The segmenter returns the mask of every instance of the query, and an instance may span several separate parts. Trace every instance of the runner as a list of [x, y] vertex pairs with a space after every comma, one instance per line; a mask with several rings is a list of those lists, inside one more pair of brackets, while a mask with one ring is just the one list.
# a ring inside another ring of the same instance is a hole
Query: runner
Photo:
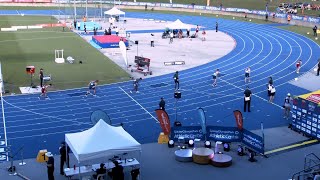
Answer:
[[93, 91], [93, 95], [96, 96], [96, 91], [97, 83], [100, 81], [97, 80], [93, 80], [95, 81], [90, 81], [88, 85], [88, 89], [89, 88], [86, 94], [85, 93], [86, 96], [92, 93], [90, 92]]
[[269, 99], [269, 103], [273, 103], [274, 98], [276, 90], [274, 86], [275, 85], [269, 84], [268, 90], [270, 93]]
[[245, 70], [245, 83], [247, 83], [247, 81], [250, 82], [250, 75], [251, 71], [250, 67], [247, 67]]
[[136, 78], [133, 82], [133, 90], [130, 91], [131, 94], [134, 90], [135, 93], [139, 93], [138, 89], [139, 85], [139, 81], [140, 81], [143, 79], [141, 78], [137, 79]]
[[302, 61], [300, 60], [298, 60], [296, 64], [296, 73], [299, 73], [300, 69], [302, 65]]
[[215, 73], [211, 76], [213, 76], [213, 82], [212, 86], [215, 87], [217, 84], [217, 80], [220, 73], [219, 69], [216, 69]]

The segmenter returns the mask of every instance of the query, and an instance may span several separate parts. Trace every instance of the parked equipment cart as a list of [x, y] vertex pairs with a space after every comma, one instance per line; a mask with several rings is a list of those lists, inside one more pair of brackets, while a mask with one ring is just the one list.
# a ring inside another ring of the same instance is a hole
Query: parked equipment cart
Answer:
[[139, 72], [144, 74], [144, 76], [148, 76], [146, 75], [148, 74], [152, 75], [152, 71], [150, 71], [150, 60], [151, 59], [138, 56], [135, 56], [135, 60], [136, 66], [135, 64], [135, 69], [131, 69], [131, 72]]

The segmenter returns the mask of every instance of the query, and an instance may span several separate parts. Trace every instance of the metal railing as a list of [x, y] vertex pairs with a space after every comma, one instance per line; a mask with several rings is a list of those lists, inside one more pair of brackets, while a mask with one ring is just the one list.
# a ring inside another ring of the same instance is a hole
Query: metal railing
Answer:
[[306, 170], [311, 169], [309, 168], [315, 166], [313, 165], [317, 165], [319, 166], [318, 169], [320, 169], [320, 158], [316, 155], [314, 153], [310, 153], [305, 156], [304, 165], [304, 169]]

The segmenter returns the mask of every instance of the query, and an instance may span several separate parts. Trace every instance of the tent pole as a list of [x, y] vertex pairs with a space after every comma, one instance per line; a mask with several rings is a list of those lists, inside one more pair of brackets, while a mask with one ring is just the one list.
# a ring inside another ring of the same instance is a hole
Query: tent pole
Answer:
[[142, 180], [141, 166], [140, 162], [141, 164], [141, 155], [142, 157], [141, 153], [142, 155], [142, 150], [140, 150], [140, 154], [139, 157], [140, 155], [139, 160], [140, 167], [139, 165], [140, 169], [139, 167], [140, 171], [140, 174], [139, 179]]
[[79, 180], [81, 180], [80, 165], [80, 162], [78, 161], [79, 174]]
[[67, 164], [66, 165], [69, 169], [68, 164], [69, 164], [68, 151], [67, 152], [68, 147], [67, 143], [65, 143], [66, 151], [66, 162]]

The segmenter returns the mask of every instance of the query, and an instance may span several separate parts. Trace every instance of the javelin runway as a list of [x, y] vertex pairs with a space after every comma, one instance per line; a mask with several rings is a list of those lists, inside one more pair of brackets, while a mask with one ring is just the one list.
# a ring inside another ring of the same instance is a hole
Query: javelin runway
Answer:
[[[234, 50], [227, 55], [213, 62], [194, 68], [180, 72], [180, 86], [183, 98], [177, 102], [178, 110], [178, 119], [184, 125], [199, 125], [198, 115], [196, 109], [200, 107], [205, 108], [208, 125], [235, 126], [235, 121], [232, 112], [237, 109], [243, 111], [243, 91], [248, 84], [253, 93], [251, 113], [243, 113], [245, 128], [252, 130], [261, 128], [259, 123], [263, 122], [265, 128], [277, 127], [287, 125], [288, 121], [282, 118], [283, 113], [282, 106], [285, 95], [289, 92], [295, 96], [309, 91], [289, 84], [287, 82], [299, 76], [295, 73], [295, 64], [298, 59], [302, 59], [303, 65], [301, 74], [312, 69], [320, 56], [319, 46], [306, 37], [268, 25], [261, 25], [250, 23], [218, 19], [220, 30], [227, 33], [234, 38], [237, 44]], [[159, 76], [142, 80], [139, 94], [132, 94], [128, 93], [132, 88], [132, 82], [117, 83], [98, 87], [97, 97], [83, 97], [86, 88], [54, 92], [49, 93], [50, 100], [39, 100], [37, 95], [22, 95], [5, 97], [6, 126], [8, 140], [14, 150], [24, 145], [25, 157], [35, 157], [39, 149], [46, 149], [57, 154], [59, 144], [64, 138], [64, 133], [81, 131], [90, 128], [92, 124], [89, 117], [92, 111], [100, 109], [108, 113], [113, 123], [117, 125], [123, 123], [126, 130], [141, 143], [155, 142], [160, 131], [160, 127], [155, 117], [154, 111], [157, 107], [161, 96], [166, 99], [166, 108], [172, 122], [175, 120], [173, 74]], [[209, 29], [215, 29], [216, 18], [174, 15], [137, 13], [127, 13], [126, 17], [139, 18], [150, 18], [173, 21], [178, 18], [185, 23], [198, 24]], [[277, 90], [274, 104], [267, 103], [267, 84], [269, 75], [273, 77], [275, 86]], [[218, 67], [222, 75], [219, 79], [217, 87], [212, 87], [212, 74]], [[251, 83], [244, 84], [244, 70], [247, 66], [251, 66]], [[3, 138], [4, 129], [1, 123], [0, 134]]]

